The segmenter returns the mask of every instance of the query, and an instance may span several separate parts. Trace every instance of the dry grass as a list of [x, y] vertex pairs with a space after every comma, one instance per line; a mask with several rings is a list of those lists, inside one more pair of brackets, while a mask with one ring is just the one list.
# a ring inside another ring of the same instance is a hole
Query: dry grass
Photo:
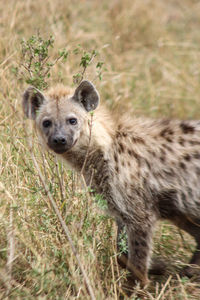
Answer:
[[[117, 268], [115, 242], [116, 229], [112, 220], [102, 214], [88, 194], [79, 188], [79, 178], [64, 168], [52, 154], [44, 154], [37, 144], [37, 139], [33, 139], [35, 145], [31, 151], [27, 142], [27, 122], [24, 123], [21, 108], [21, 94], [25, 86], [24, 82], [19, 80], [11, 70], [19, 60], [19, 42], [23, 37], [28, 38], [38, 30], [45, 36], [55, 35], [56, 47], [52, 50], [54, 55], [59, 48], [66, 47], [73, 50], [79, 42], [87, 49], [99, 49], [108, 69], [101, 82], [95, 80], [102, 98], [111, 107], [119, 105], [123, 111], [129, 109], [138, 115], [147, 115], [152, 117], [165, 116], [176, 118], [200, 118], [200, 43], [200, 2], [193, 0], [179, 0], [160, 1], [152, 0], [70, 1], [56, 0], [38, 1], [9, 0], [0, 2], [0, 101], [0, 220], [0, 298], [7, 299], [90, 299], [83, 277], [69, 243], [57, 217], [50, 205], [48, 197], [32, 159], [33, 153], [36, 158], [47, 186], [67, 225], [80, 258], [81, 264], [87, 274], [95, 299], [118, 299], [125, 272]], [[167, 223], [159, 225], [155, 239], [155, 253], [166, 257], [172, 265], [165, 277], [152, 277], [151, 283], [143, 292], [136, 290], [131, 299], [185, 299], [199, 299], [200, 290], [197, 283], [181, 278], [176, 273], [190, 257], [194, 244], [191, 238], [185, 234], [181, 235], [178, 230]], [[55, 67], [50, 81], [51, 85], [58, 82], [62, 82], [68, 85], [72, 85], [72, 75], [78, 71], [78, 58], [74, 57], [66, 63]], [[87, 74], [87, 78], [93, 81], [94, 73], [91, 68]]]

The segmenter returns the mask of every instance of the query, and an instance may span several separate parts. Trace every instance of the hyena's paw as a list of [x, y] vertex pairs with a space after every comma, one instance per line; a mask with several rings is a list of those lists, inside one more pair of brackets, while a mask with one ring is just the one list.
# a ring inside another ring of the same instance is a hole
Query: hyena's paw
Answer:
[[[126, 279], [125, 278], [122, 284], [122, 289], [124, 294], [129, 297], [133, 294], [139, 298], [144, 298], [141, 296], [144, 296], [144, 290], [148, 285], [149, 281], [147, 277], [148, 276], [143, 276], [146, 277], [142, 281], [137, 278], [134, 274], [130, 272], [131, 273], [127, 274]], [[142, 292], [142, 294], [139, 293]]]
[[183, 277], [193, 278], [193, 276], [195, 280], [200, 281], [200, 266], [198, 265], [189, 265], [191, 266], [187, 266], [183, 268], [180, 272], [180, 276]]
[[[163, 275], [165, 274], [167, 269], [167, 264], [165, 260], [159, 257], [153, 257], [152, 260], [149, 271], [147, 272], [151, 275]], [[118, 259], [118, 263], [122, 268], [126, 268], [128, 259], [128, 255], [124, 253], [119, 255], [118, 254], [117, 261]]]

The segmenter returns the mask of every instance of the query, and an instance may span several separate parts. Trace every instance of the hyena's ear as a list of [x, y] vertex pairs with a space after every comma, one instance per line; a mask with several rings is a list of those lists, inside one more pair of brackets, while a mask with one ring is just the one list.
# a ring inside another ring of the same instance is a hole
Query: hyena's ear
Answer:
[[84, 80], [86, 81], [82, 81], [75, 91], [73, 98], [75, 101], [83, 105], [86, 111], [88, 111], [88, 112], [96, 109], [99, 103], [99, 95], [93, 84], [91, 82]]
[[31, 119], [35, 120], [37, 111], [44, 101], [45, 99], [44, 95], [37, 89], [34, 87], [30, 87], [24, 92], [22, 102], [23, 110], [26, 116]]

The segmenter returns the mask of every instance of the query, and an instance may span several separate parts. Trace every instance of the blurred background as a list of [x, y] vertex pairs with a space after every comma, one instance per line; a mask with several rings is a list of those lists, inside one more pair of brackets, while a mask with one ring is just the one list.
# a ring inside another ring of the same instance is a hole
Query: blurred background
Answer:
[[[56, 59], [59, 49], [66, 48], [69, 53], [67, 61], [60, 62], [53, 67], [48, 81], [49, 87], [59, 82], [74, 88], [73, 76], [80, 71], [80, 55], [75, 55], [74, 50], [80, 47], [86, 51], [98, 51], [99, 55], [96, 61], [87, 68], [83, 78], [93, 81], [99, 91], [102, 101], [111, 109], [115, 107], [123, 111], [129, 111], [136, 116], [200, 119], [200, 1], [194, 0], [122, 0], [99, 1], [95, 0], [44, 0], [9, 0], [0, 2], [0, 193], [0, 297], [11, 299], [90, 299], [88, 292], [78, 265], [55, 214], [51, 208], [40, 179], [31, 158], [30, 149], [27, 144], [26, 127], [21, 109], [21, 95], [27, 84], [19, 71], [22, 63], [21, 43], [22, 39], [26, 40], [38, 32], [45, 39], [52, 35], [55, 43], [50, 50], [51, 59]], [[111, 219], [102, 214], [89, 194], [80, 190], [77, 175], [65, 169], [52, 154], [42, 152], [34, 138], [33, 150], [53, 196], [70, 231], [89, 279], [96, 299], [116, 299], [125, 297], [121, 289], [121, 283], [127, 273], [117, 267], [115, 243], [116, 229]], [[190, 237], [164, 221], [158, 228], [155, 240], [155, 254], [165, 256], [175, 267], [164, 277], [152, 278], [150, 286], [143, 291], [136, 290], [132, 299], [185, 299], [199, 299], [199, 285], [187, 279], [182, 279], [176, 274], [178, 269], [184, 265], [180, 263], [188, 260], [195, 245]], [[98, 61], [104, 62], [101, 81], [96, 74], [96, 65]]]

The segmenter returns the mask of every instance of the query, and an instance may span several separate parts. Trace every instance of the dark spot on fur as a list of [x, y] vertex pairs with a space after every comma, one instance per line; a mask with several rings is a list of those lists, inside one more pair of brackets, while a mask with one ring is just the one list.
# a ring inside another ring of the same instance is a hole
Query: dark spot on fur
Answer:
[[103, 182], [106, 182], [109, 178], [108, 174], [107, 177], [106, 175], [103, 179]]
[[160, 136], [163, 137], [164, 137], [166, 133], [166, 129], [164, 129], [160, 132]]
[[168, 119], [163, 119], [165, 120], [161, 120], [160, 123], [161, 126], [168, 126], [170, 124], [170, 120]]
[[186, 201], [186, 196], [182, 191], [181, 193], [181, 197], [184, 202]]
[[200, 153], [199, 152], [195, 152], [193, 155], [194, 158], [196, 159], [200, 159]]
[[194, 133], [195, 129], [193, 126], [185, 122], [181, 122], [180, 127], [184, 134], [193, 133]]
[[125, 164], [124, 160], [121, 161], [121, 162], [121, 163], [124, 168]]
[[141, 232], [141, 236], [145, 239], [147, 238], [147, 233], [145, 232]]
[[143, 178], [143, 184], [145, 188], [147, 184], [147, 179], [145, 178]]
[[118, 148], [119, 155], [120, 154], [122, 153], [121, 148]]
[[185, 142], [185, 140], [181, 137], [180, 137], [178, 142], [180, 142], [178, 143], [182, 146], [184, 146]]
[[122, 125], [120, 123], [118, 126], [118, 127], [119, 132], [122, 128]]
[[179, 163], [180, 169], [181, 167], [184, 171], [186, 169], [186, 165], [182, 162]]
[[118, 158], [116, 153], [114, 153], [114, 159], [117, 164], [118, 162]]
[[134, 155], [134, 151], [130, 149], [128, 149], [128, 153], [131, 157], [132, 156]]
[[[147, 244], [145, 240], [136, 241], [138, 240], [135, 241], [135, 246], [136, 248], [140, 248], [141, 250], [141, 246], [142, 247], [146, 248], [147, 246]], [[140, 236], [141, 238], [141, 235]]]
[[119, 152], [122, 153], [124, 152], [124, 145], [121, 143], [119, 143]]
[[117, 173], [119, 172], [119, 168], [116, 164], [115, 169]]
[[199, 177], [200, 175], [200, 167], [196, 167], [196, 172]]
[[143, 247], [147, 247], [147, 244], [145, 240], [141, 240], [140, 245]]
[[162, 144], [163, 147], [168, 150], [168, 151], [173, 152], [172, 148], [166, 144]]
[[141, 259], [146, 257], [146, 252], [140, 248], [138, 250], [136, 247], [135, 252], [136, 256]]
[[132, 136], [132, 138], [131, 138], [133, 143], [136, 143], [145, 144], [145, 143], [144, 139], [140, 138], [142, 137]]
[[189, 143], [194, 146], [196, 145], [200, 145], [200, 141], [190, 140]]
[[126, 132], [122, 132], [122, 136], [125, 137], [127, 137], [127, 133]]
[[138, 247], [140, 245], [138, 241], [136, 239], [135, 244], [135, 246]]
[[151, 165], [147, 159], [145, 159], [145, 161], [149, 169], [150, 171], [151, 169]]
[[116, 133], [116, 138], [118, 139], [120, 136], [120, 132], [118, 130]]
[[135, 150], [128, 149], [127, 151], [130, 157], [131, 156], [132, 156], [136, 159], [139, 166], [141, 165], [141, 156], [134, 151]]
[[186, 154], [185, 153], [184, 158], [186, 161], [190, 161], [191, 160], [191, 156], [188, 154]]
[[166, 137], [170, 135], [173, 135], [174, 133], [172, 129], [167, 127], [168, 128], [163, 129], [160, 133], [161, 138], [162, 137]]
[[156, 155], [155, 151], [150, 150], [149, 152], [152, 156], [156, 157]]
[[161, 149], [165, 149], [165, 145], [166, 146], [163, 142], [162, 146], [163, 148]]
[[170, 143], [172, 143], [173, 142], [171, 138], [169, 137], [167, 137], [166, 140]]
[[163, 164], [165, 161], [165, 156], [164, 155], [160, 157], [160, 160]]
[[130, 168], [131, 164], [129, 160], [127, 163]]

